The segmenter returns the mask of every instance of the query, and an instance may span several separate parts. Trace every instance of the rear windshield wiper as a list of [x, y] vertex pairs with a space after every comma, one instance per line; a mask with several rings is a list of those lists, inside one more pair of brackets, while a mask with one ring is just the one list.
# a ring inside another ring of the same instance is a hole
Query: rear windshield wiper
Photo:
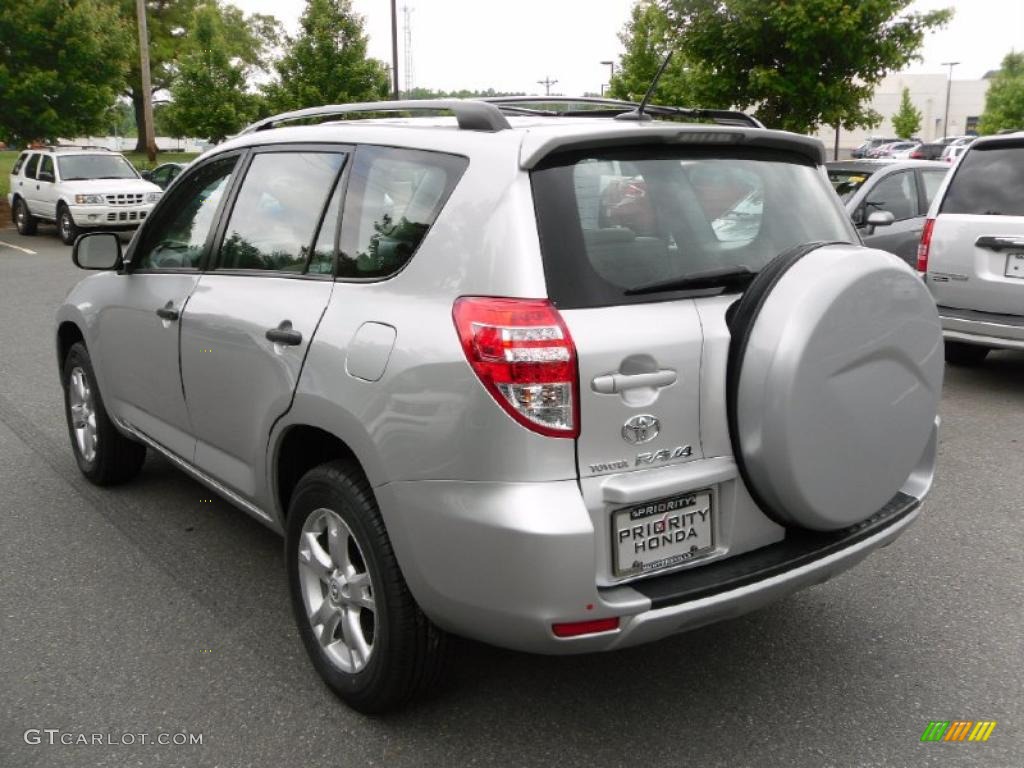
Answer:
[[648, 294], [666, 291], [710, 288], [743, 287], [755, 277], [757, 273], [744, 266], [717, 268], [690, 273], [679, 277], [655, 282], [628, 289], [624, 292], [627, 296]]

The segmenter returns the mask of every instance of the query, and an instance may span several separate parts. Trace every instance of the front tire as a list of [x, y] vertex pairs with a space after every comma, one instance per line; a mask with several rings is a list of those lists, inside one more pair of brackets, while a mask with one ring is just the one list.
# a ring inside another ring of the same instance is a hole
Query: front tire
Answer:
[[300, 635], [313, 664], [330, 688], [351, 707], [369, 715], [393, 710], [436, 685], [443, 672], [448, 653], [449, 637], [430, 622], [415, 602], [402, 575], [368, 481], [354, 462], [334, 461], [311, 470], [298, 482], [289, 506], [286, 536], [286, 559], [291, 600]]
[[73, 245], [81, 230], [75, 223], [69, 210], [66, 205], [61, 205], [59, 209], [58, 220], [58, 229], [62, 242], [67, 245]]
[[37, 230], [37, 220], [29, 211], [27, 205], [23, 199], [19, 198], [15, 201], [13, 212], [13, 217], [18, 233], [23, 236], [32, 236], [36, 234]]
[[980, 365], [986, 358], [990, 350], [988, 347], [969, 344], [961, 342], [951, 341], [945, 341], [945, 360], [952, 365], [966, 367]]
[[73, 344], [66, 357], [62, 372], [66, 418], [73, 451], [80, 470], [94, 484], [102, 486], [123, 483], [137, 475], [144, 463], [146, 452], [145, 446], [122, 435], [113, 424], [105, 409], [88, 352], [83, 342]]

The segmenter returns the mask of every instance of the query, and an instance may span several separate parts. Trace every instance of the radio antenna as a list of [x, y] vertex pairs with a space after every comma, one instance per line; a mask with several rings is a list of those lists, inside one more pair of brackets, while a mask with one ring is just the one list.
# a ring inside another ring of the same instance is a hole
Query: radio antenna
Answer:
[[616, 119], [625, 120], [633, 120], [642, 121], [651, 119], [644, 111], [648, 105], [656, 89], [658, 83], [669, 63], [673, 55], [674, 51], [670, 50], [660, 66], [637, 109], [616, 116]]

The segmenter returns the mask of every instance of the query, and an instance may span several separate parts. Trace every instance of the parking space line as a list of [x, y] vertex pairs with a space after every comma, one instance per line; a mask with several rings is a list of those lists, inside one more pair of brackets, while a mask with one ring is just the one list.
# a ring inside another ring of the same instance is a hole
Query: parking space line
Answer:
[[5, 241], [0, 240], [0, 246], [5, 246], [22, 252], [31, 255], [37, 255], [37, 252], [26, 248], [9, 243]]

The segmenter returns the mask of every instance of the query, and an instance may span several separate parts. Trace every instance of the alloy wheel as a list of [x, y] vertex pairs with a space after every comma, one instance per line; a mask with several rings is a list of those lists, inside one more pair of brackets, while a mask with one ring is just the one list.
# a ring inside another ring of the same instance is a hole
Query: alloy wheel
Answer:
[[310, 514], [303, 526], [298, 552], [299, 578], [306, 615], [326, 657], [341, 670], [348, 673], [357, 673], [364, 668], [372, 656], [377, 625], [373, 584], [363, 553], [351, 530], [338, 513], [325, 508], [318, 508]]
[[86, 375], [82, 367], [74, 367], [71, 372], [69, 379], [69, 400], [72, 426], [78, 451], [86, 462], [92, 462], [95, 458], [98, 446], [98, 435], [94, 397]]

